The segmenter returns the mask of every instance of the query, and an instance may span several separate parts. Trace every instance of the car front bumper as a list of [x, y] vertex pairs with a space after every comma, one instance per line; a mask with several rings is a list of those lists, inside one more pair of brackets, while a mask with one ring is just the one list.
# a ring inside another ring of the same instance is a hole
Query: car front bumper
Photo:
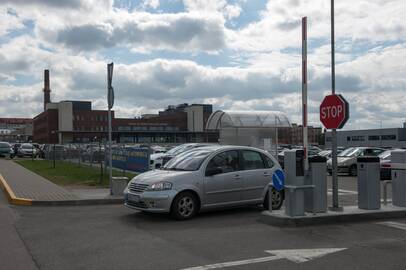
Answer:
[[177, 193], [175, 190], [157, 191], [138, 193], [134, 193], [130, 192], [126, 189], [124, 192], [124, 205], [132, 209], [148, 212], [159, 213], [169, 213], [171, 208], [171, 204], [173, 200]]

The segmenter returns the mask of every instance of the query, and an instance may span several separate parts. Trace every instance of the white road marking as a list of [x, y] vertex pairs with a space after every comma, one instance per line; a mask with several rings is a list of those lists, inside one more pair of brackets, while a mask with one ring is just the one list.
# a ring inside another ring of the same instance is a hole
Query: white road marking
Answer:
[[[344, 195], [357, 195], [358, 193], [357, 191], [353, 191], [349, 190], [339, 189], [338, 192], [339, 190], [339, 194]], [[332, 194], [332, 189], [328, 189], [328, 194], [332, 195], [330, 194]]]
[[386, 222], [379, 222], [375, 223], [377, 224], [390, 227], [403, 230], [406, 230], [406, 224], [398, 222], [384, 221]]
[[266, 250], [265, 252], [272, 254], [274, 256], [270, 256], [264, 257], [251, 259], [235, 261], [213, 264], [181, 269], [182, 270], [205, 270], [222, 268], [236, 266], [265, 262], [282, 259], [286, 259], [293, 262], [297, 263], [301, 263], [309, 261], [323, 256], [332, 253], [338, 252], [347, 249], [345, 248], [323, 248], [321, 249], [305, 249], [283, 250]]

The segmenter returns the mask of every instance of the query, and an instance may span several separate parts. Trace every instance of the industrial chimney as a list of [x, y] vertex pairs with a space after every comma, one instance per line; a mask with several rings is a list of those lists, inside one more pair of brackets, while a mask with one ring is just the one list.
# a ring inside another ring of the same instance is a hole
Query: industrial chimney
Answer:
[[46, 109], [46, 105], [49, 103], [51, 103], [50, 94], [51, 90], [50, 89], [49, 70], [44, 70], [44, 90], [43, 88], [44, 96], [44, 112]]

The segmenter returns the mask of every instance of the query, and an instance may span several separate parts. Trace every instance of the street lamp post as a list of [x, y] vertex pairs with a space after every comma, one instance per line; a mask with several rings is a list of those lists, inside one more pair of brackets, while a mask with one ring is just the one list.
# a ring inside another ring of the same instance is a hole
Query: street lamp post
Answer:
[[107, 65], [107, 87], [108, 115], [108, 143], [109, 149], [108, 153], [109, 157], [109, 185], [110, 193], [112, 196], [112, 118], [111, 109], [113, 108], [114, 102], [114, 90], [112, 86], [113, 69], [114, 65], [115, 64], [111, 63]]

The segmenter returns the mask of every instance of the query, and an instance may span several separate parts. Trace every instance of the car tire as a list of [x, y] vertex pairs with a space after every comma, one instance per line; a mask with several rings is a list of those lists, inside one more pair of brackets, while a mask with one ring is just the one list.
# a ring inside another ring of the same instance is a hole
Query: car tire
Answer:
[[[273, 195], [272, 202], [272, 210], [279, 210], [282, 206], [284, 200], [284, 196], [283, 191], [278, 191], [274, 188], [272, 188], [272, 197]], [[267, 210], [269, 210], [269, 192], [267, 192], [263, 203], [263, 207]]]
[[191, 192], [182, 192], [176, 196], [172, 203], [171, 208], [171, 216], [176, 219], [179, 220], [185, 220], [193, 218], [197, 213], [198, 212], [199, 204], [197, 197]]
[[349, 175], [352, 176], [357, 176], [357, 166], [355, 165], [351, 165], [349, 169]]

